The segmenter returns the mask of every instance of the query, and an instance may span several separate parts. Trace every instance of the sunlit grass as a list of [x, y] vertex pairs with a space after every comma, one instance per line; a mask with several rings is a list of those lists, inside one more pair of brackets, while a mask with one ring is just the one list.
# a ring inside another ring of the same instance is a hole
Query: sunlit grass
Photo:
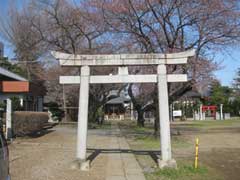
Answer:
[[160, 141], [159, 139], [152, 136], [140, 136], [142, 137], [137, 137], [135, 140], [139, 147], [141, 147], [141, 149], [153, 150], [154, 149], [160, 149]]
[[200, 178], [204, 179], [204, 175], [205, 177], [208, 172], [208, 169], [205, 167], [200, 167], [197, 169], [195, 169], [192, 165], [188, 165], [184, 164], [185, 165], [178, 165], [180, 166], [176, 169], [168, 168], [160, 170], [162, 169], [160, 169], [156, 171], [155, 172], [150, 174], [146, 174], [147, 178], [147, 179], [152, 180], [158, 179], [158, 178], [162, 180], [176, 180], [183, 179], [181, 180], [190, 179], [198, 179], [197, 177], [202, 177]]
[[191, 162], [179, 161], [178, 162], [178, 168], [176, 169], [169, 168], [161, 169], [156, 169], [154, 172], [150, 173], [145, 173], [146, 179], [149, 180], [218, 180], [216, 179], [220, 180], [223, 178], [219, 176], [212, 172], [212, 169], [206, 166], [202, 165], [195, 169]]
[[[151, 135], [146, 136], [142, 135], [143, 136], [137, 136], [139, 137], [135, 138], [134, 143], [137, 148], [148, 150], [159, 150], [160, 148], [160, 138], [158, 137], [156, 138], [155, 136]], [[172, 146], [175, 148], [186, 148], [191, 146], [192, 144], [190, 143], [186, 140], [182, 138], [178, 137], [172, 137]]]

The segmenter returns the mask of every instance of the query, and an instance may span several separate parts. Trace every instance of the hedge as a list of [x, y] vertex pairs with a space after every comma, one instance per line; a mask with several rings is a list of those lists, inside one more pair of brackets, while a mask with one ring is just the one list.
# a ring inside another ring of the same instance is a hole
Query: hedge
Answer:
[[49, 117], [47, 112], [41, 112], [23, 111], [15, 111], [13, 114], [13, 134], [16, 136], [22, 136], [34, 133], [35, 132], [42, 130], [48, 121]]

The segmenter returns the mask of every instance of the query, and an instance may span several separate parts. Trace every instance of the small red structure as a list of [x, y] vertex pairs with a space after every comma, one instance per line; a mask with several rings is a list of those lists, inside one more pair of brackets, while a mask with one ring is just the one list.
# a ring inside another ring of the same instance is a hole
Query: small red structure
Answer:
[[202, 108], [202, 112], [210, 111], [211, 112], [211, 116], [215, 118], [213, 119], [216, 119], [216, 116], [217, 106], [213, 105], [207, 106], [208, 105], [203, 105]]

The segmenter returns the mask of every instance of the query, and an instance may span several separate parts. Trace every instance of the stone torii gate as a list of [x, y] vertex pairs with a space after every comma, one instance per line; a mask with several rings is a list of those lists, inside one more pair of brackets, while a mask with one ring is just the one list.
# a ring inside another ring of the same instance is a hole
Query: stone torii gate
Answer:
[[[169, 114], [168, 91], [167, 82], [187, 82], [187, 74], [167, 74], [166, 65], [177, 64], [186, 64], [189, 56], [190, 57], [195, 55], [195, 50], [191, 50], [183, 52], [168, 54], [125, 54], [103, 55], [77, 55], [58, 52], [52, 52], [53, 56], [60, 61], [60, 66], [70, 66], [81, 67], [81, 76], [60, 76], [60, 84], [80, 84], [79, 101], [78, 121], [77, 140], [77, 159], [81, 169], [84, 170], [88, 169], [90, 162], [86, 161], [87, 137], [88, 112], [89, 98], [89, 84], [122, 83], [157, 83], [158, 87], [160, 128], [161, 152], [161, 159], [158, 160], [160, 168], [167, 167], [176, 167], [176, 162], [172, 157], [171, 146], [170, 129]], [[133, 66], [146, 65], [157, 65], [157, 74], [139, 75], [134, 75], [128, 74], [128, 66]], [[118, 66], [118, 75], [90, 75], [90, 66]]]

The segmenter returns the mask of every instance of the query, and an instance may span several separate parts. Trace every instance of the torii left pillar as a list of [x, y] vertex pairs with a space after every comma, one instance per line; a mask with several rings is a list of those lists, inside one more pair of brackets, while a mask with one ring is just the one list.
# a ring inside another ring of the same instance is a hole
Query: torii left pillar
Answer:
[[86, 151], [87, 147], [87, 137], [88, 119], [88, 115], [89, 95], [89, 88], [90, 74], [90, 70], [89, 66], [82, 66], [81, 69], [81, 79], [79, 97], [79, 102], [78, 121], [77, 140], [77, 159], [81, 170], [89, 170], [90, 163], [86, 159], [87, 155]]
[[171, 143], [170, 129], [169, 114], [169, 110], [168, 93], [166, 69], [166, 65], [161, 64], [163, 65], [158, 65], [157, 69], [158, 73], [158, 93], [159, 99], [158, 97], [159, 107], [160, 126], [161, 152], [161, 159], [158, 159], [158, 164], [160, 168], [170, 167], [172, 168], [176, 168], [177, 166], [176, 162], [173, 158], [172, 160]]

